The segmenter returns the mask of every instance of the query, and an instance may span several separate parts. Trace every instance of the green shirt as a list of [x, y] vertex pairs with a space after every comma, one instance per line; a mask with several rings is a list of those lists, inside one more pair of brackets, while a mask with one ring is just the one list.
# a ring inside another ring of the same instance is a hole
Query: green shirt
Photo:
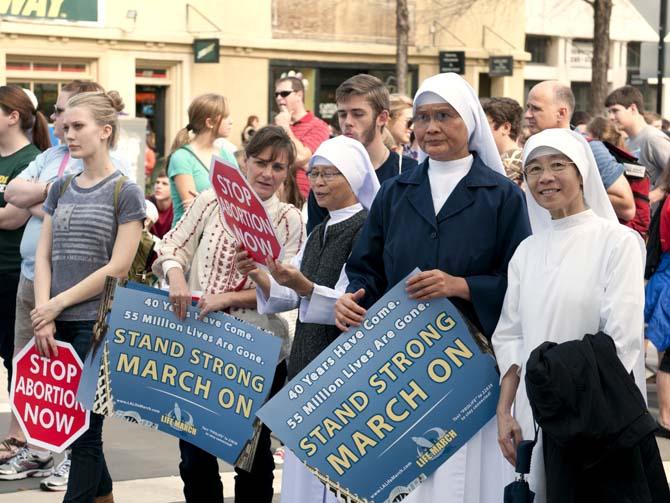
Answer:
[[[11, 180], [21, 173], [40, 152], [40, 151], [34, 144], [30, 143], [14, 153], [5, 157], [0, 156], [0, 208], [6, 207], [6, 203], [4, 199], [5, 188]], [[25, 224], [18, 229], [14, 230], [0, 230], [0, 273], [19, 272], [21, 263], [20, 245]]]
[[[209, 166], [204, 166], [200, 160], [189, 145], [185, 145], [174, 152], [170, 157], [170, 161], [168, 167], [168, 174], [170, 181], [171, 196], [173, 203], [174, 215], [172, 225], [173, 228], [184, 214], [184, 208], [174, 181], [175, 176], [183, 174], [191, 175], [194, 181], [196, 192], [199, 193], [211, 187]], [[218, 155], [234, 166], [238, 166], [234, 156], [228, 151], [222, 148]]]

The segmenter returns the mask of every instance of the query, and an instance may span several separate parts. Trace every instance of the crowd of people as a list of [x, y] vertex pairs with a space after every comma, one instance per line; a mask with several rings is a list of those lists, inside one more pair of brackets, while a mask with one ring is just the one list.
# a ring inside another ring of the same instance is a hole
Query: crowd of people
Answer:
[[[377, 77], [355, 74], [336, 89], [336, 130], [305, 108], [305, 84], [297, 77], [283, 77], [273, 84], [276, 110], [272, 123], [262, 126], [259, 117], [251, 115], [241, 133], [241, 149], [230, 146], [231, 102], [215, 92], [194, 98], [188, 109], [188, 123], [177, 133], [162, 171], [152, 158], [153, 188], [148, 196], [129, 178], [128, 167], [116, 145], [123, 102], [118, 94], [91, 82], [74, 81], [62, 87], [51, 118], [58, 145], [50, 146], [46, 120], [30, 92], [15, 86], [0, 86], [0, 287], [3, 293], [0, 356], [11, 377], [11, 360], [33, 337], [42, 356], [57, 355], [56, 340], [70, 342], [83, 360], [90, 346], [105, 276], [129, 277], [167, 289], [176, 316], [182, 319], [195, 297], [200, 315], [220, 310], [267, 330], [283, 341], [270, 393], [271, 397], [341, 334], [360, 324], [373, 304], [417, 268], [405, 283], [409, 298], [424, 301], [447, 297], [490, 343], [502, 377], [497, 414], [407, 498], [408, 502], [501, 503], [505, 485], [513, 481], [517, 449], [522, 440], [536, 440], [529, 480], [537, 502], [617, 501], [667, 502], [670, 496], [654, 435], [670, 437], [670, 351], [670, 276], [670, 137], [660, 117], [646, 113], [640, 91], [628, 85], [610, 92], [597, 118], [576, 110], [571, 87], [555, 81], [540, 82], [528, 92], [525, 108], [509, 97], [480, 98], [462, 77], [447, 72], [424, 79], [413, 98], [391, 93]], [[14, 416], [0, 448], [0, 481], [42, 476], [42, 489], [65, 492], [64, 502], [112, 503], [112, 477], [102, 449], [103, 416], [92, 413], [88, 431], [76, 440], [57, 467], [52, 453], [28, 443]], [[252, 261], [224, 220], [208, 174], [213, 155], [241, 169], [268, 214], [283, 250], [282, 260]], [[270, 429], [263, 425], [251, 471], [235, 469], [236, 502], [271, 502], [276, 458], [283, 461], [282, 501], [291, 503], [337, 501], [289, 450], [273, 457]], [[180, 439], [180, 471], [187, 503], [223, 502], [223, 489], [215, 456]], [[660, 364], [656, 377], [660, 416], [653, 420], [646, 408], [646, 352], [659, 350]]]

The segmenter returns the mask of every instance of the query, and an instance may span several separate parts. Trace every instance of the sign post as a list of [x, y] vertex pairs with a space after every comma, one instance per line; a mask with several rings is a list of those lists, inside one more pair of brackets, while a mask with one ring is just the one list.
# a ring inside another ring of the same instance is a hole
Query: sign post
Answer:
[[58, 357], [46, 358], [39, 355], [33, 338], [13, 360], [13, 372], [11, 390], [11, 399], [12, 409], [29, 443], [60, 453], [70, 445], [89, 428], [89, 414], [77, 400], [77, 391], [81, 377], [83, 364], [79, 357], [70, 344], [57, 340]]
[[263, 265], [268, 257], [275, 259], [279, 258], [281, 253], [281, 246], [276, 236], [272, 222], [260, 200], [239, 169], [229, 164], [220, 157], [213, 156], [210, 172], [213, 186], [225, 221], [235, 234], [237, 241], [243, 245], [250, 257], [258, 263]]

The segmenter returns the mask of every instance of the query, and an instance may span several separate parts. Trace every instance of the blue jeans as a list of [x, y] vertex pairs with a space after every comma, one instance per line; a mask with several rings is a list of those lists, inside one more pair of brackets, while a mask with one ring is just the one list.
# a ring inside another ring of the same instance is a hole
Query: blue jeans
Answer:
[[[102, 433], [104, 416], [91, 412], [89, 429], [71, 445], [72, 458], [67, 490], [64, 499], [64, 503], [92, 503], [96, 497], [109, 494], [112, 490], [112, 480], [107, 467], [102, 446]], [[90, 347], [95, 321], [56, 321], [56, 339], [62, 341], [70, 343], [83, 361]]]

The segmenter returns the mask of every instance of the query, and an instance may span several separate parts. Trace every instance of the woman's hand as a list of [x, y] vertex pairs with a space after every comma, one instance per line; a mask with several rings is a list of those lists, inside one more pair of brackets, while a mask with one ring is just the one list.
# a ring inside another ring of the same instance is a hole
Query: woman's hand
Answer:
[[183, 270], [179, 267], [173, 267], [168, 270], [167, 275], [169, 286], [169, 300], [173, 307], [175, 313], [179, 320], [184, 320], [185, 319], [188, 308], [192, 301], [192, 296], [184, 275]]
[[496, 415], [498, 428], [498, 442], [503, 455], [508, 462], [514, 466], [516, 463], [516, 453], [517, 447], [522, 440], [522, 434], [520, 426], [510, 412], [504, 412], [502, 413], [498, 411]]
[[235, 257], [235, 265], [239, 273], [245, 276], [249, 276], [254, 282], [256, 276], [260, 270], [257, 263], [251, 258], [249, 256], [242, 244], [238, 243], [235, 247], [236, 252]]
[[367, 311], [358, 304], [365, 296], [365, 290], [361, 288], [354, 293], [346, 293], [339, 298], [334, 306], [336, 326], [343, 332], [347, 332], [350, 326], [359, 326], [365, 317]]
[[310, 281], [296, 268], [288, 264], [284, 264], [271, 258], [267, 258], [266, 265], [271, 275], [278, 284], [289, 288], [293, 290], [299, 295], [305, 297], [311, 295], [314, 287], [314, 283]]
[[31, 312], [31, 318], [33, 327], [35, 331], [42, 329], [45, 326], [55, 320], [65, 307], [60, 299], [57, 296], [52, 298], [47, 302], [35, 308]]
[[55, 323], [53, 321], [46, 323], [46, 324], [38, 330], [35, 330], [35, 344], [40, 355], [49, 358], [53, 355], [54, 357], [58, 357], [58, 347], [55, 338]]
[[411, 299], [425, 301], [437, 298], [452, 297], [460, 297], [469, 300], [470, 296], [469, 288], [464, 278], [452, 276], [440, 270], [432, 270], [420, 272], [410, 278], [406, 283], [406, 291]]
[[232, 306], [232, 297], [231, 293], [225, 293], [215, 294], [212, 293], [208, 294], [204, 294], [200, 299], [197, 305], [199, 309], [199, 319], [211, 312], [219, 311], [223, 311]]

